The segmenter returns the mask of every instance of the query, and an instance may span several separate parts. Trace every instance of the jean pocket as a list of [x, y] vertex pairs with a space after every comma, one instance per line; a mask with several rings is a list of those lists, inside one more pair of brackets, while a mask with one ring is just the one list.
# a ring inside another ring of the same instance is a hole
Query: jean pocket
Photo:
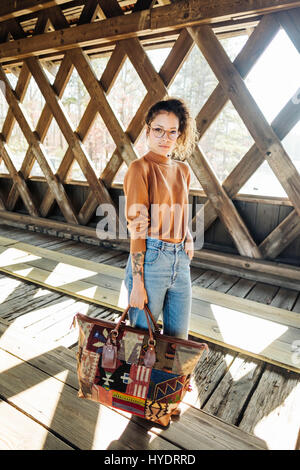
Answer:
[[148, 247], [145, 254], [144, 260], [144, 264], [154, 264], [159, 258], [161, 254], [161, 249], [156, 247]]

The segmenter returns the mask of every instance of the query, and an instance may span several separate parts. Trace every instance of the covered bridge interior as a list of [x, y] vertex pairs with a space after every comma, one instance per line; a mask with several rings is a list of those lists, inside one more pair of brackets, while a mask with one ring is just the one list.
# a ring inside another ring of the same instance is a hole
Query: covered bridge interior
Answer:
[[[121, 449], [125, 450], [268, 449], [299, 449], [300, 392], [300, 1], [164, 0], [9, 0], [0, 4], [0, 127], [0, 449]], [[129, 249], [129, 237], [124, 216], [123, 178], [129, 163], [145, 154], [144, 116], [150, 105], [170, 95], [186, 99], [195, 117], [200, 138], [199, 144], [187, 161], [193, 177], [190, 190], [191, 228], [197, 234], [197, 224], [203, 223], [204, 238], [196, 243], [191, 268], [193, 295], [190, 337], [209, 344], [209, 356], [200, 360], [193, 376], [193, 390], [184, 398], [182, 416], [165, 431], [133, 416], [77, 397], [76, 354], [78, 330], [69, 327], [76, 312], [115, 321], [128, 304], [123, 280]], [[265, 108], [267, 89], [273, 108]], [[111, 216], [98, 208], [115, 208]]]

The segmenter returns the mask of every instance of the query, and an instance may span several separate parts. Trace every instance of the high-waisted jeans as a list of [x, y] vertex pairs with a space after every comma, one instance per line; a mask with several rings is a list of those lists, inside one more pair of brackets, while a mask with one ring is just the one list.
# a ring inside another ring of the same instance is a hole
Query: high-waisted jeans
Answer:
[[[191, 313], [192, 289], [190, 271], [190, 259], [184, 249], [184, 242], [176, 243], [170, 243], [157, 239], [148, 237], [146, 240], [146, 251], [144, 261], [144, 283], [148, 298], [148, 306], [156, 321], [159, 319], [160, 314], [162, 314], [163, 320], [163, 330], [164, 334], [181, 338], [188, 339], [189, 322]], [[148, 330], [147, 322], [144, 310], [134, 307], [130, 307], [128, 312], [131, 326]], [[133, 283], [131, 260], [131, 253], [129, 255], [125, 271], [125, 278], [124, 282], [128, 292], [128, 306], [129, 304]]]

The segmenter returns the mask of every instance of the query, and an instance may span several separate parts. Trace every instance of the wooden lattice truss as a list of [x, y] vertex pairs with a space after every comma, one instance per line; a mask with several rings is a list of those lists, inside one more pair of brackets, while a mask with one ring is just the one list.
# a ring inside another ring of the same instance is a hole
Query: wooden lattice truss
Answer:
[[[124, 160], [128, 166], [137, 156], [133, 147], [143, 129], [143, 118], [150, 105], [168, 95], [168, 89], [195, 43], [200, 49], [217, 78], [219, 83], [200, 111], [196, 119], [201, 138], [230, 99], [255, 142], [221, 185], [213, 171], [200, 145], [189, 159], [189, 164], [202, 186], [208, 199], [203, 208], [206, 231], [218, 216], [230, 234], [240, 254], [252, 258], [274, 258], [300, 234], [300, 175], [280, 142], [300, 119], [300, 101], [293, 96], [270, 125], [266, 120], [248, 90], [243, 80], [282, 26], [300, 53], [300, 7], [292, 9], [290, 3], [298, 6], [299, 2], [280, 2], [276, 7], [276, 12], [272, 12], [272, 2], [261, 0], [261, 15], [253, 32], [235, 60], [231, 62], [205, 17], [214, 17], [212, 10], [216, 9], [215, 18], [221, 17], [215, 6], [207, 6], [208, 2], [191, 0], [153, 8], [157, 1], [139, 0], [134, 4], [132, 13], [125, 15], [117, 0], [88, 0], [82, 10], [76, 28], [72, 28], [65, 15], [62, 6], [58, 5], [38, 11], [32, 38], [28, 38], [17, 17], [9, 17], [2, 23], [0, 51], [0, 80], [9, 108], [2, 130], [0, 142], [0, 159], [3, 159], [13, 183], [6, 201], [0, 200], [0, 210], [13, 211], [20, 196], [31, 216], [46, 218], [55, 200], [68, 223], [86, 225], [100, 203], [114, 204], [108, 190]], [[258, 247], [254, 241], [245, 223], [232, 201], [240, 189], [266, 159], [285, 191], [295, 209], [267, 237]], [[127, 56], [130, 60], [148, 91], [126, 131], [122, 127], [106, 99]], [[115, 143], [116, 147], [106, 167], [98, 178], [83, 143], [96, 116], [98, 111]], [[60, 101], [75, 66], [91, 98], [77, 128], [73, 129]], [[139, 31], [149, 31], [149, 24], [153, 30], [180, 32], [159, 73], [155, 70], [137, 36]], [[75, 158], [78, 163], [90, 187], [88, 196], [78, 214], [74, 209], [63, 184]], [[47, 157], [42, 145], [53, 117], [57, 123], [68, 144], [68, 148], [56, 172]], [[32, 129], [21, 105], [32, 75], [46, 102], [36, 128]], [[113, 44], [113, 50], [101, 79], [97, 79], [83, 46], [94, 44], [96, 35], [104, 44], [106, 35]], [[16, 170], [6, 146], [16, 119], [29, 145], [20, 170]], [[26, 181], [36, 159], [49, 186], [39, 208], [35, 203]], [[51, 85], [37, 56], [42, 52], [53, 52], [54, 50], [64, 54], [53, 85]], [[3, 62], [11, 58], [23, 60], [15, 90], [11, 87], [4, 70]], [[224, 1], [222, 16], [229, 15], [232, 2]], [[51, 23], [53, 33], [42, 34]], [[10, 34], [14, 41], [5, 42]], [[104, 27], [99, 34], [99, 24]], [[162, 6], [170, 2], [161, 1]]]

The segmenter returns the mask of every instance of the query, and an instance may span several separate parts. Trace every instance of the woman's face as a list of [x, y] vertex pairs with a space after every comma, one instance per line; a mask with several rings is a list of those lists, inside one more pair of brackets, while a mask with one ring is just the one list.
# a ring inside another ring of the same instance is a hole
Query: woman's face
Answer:
[[[172, 151], [176, 145], [176, 141], [178, 137], [179, 119], [174, 113], [162, 111], [154, 118], [150, 125], [147, 129], [147, 134], [149, 150], [159, 154], [167, 156], [171, 155]], [[156, 133], [157, 134], [161, 133], [157, 129], [161, 129], [164, 131], [170, 131], [165, 133], [162, 137], [157, 137]], [[175, 137], [172, 140], [172, 136]], [[156, 131], [152, 130], [156, 129]]]

